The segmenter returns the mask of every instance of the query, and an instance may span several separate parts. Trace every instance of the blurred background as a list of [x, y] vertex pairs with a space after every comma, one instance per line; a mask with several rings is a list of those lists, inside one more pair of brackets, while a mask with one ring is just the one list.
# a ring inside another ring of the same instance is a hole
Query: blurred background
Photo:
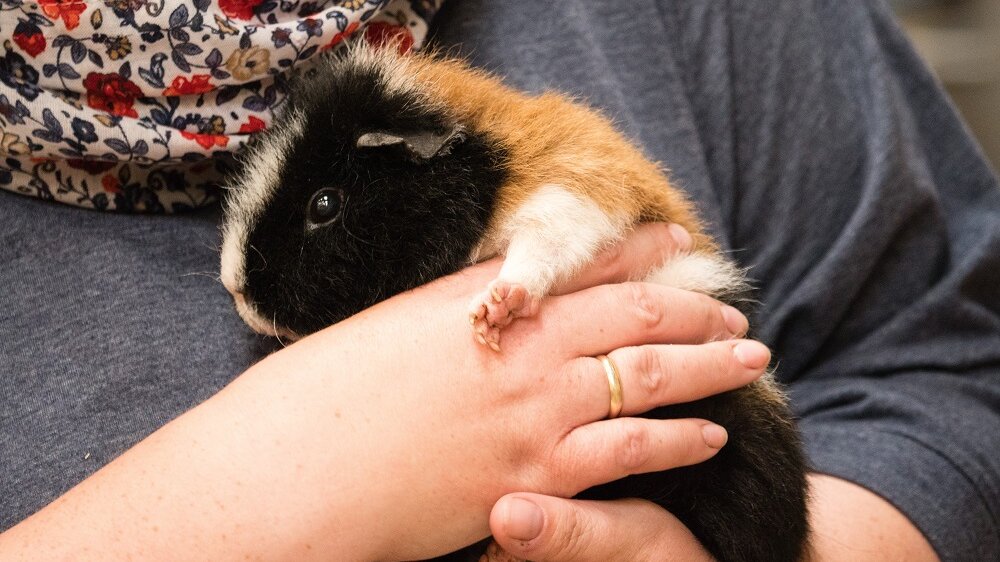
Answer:
[[993, 164], [995, 170], [1000, 169], [1000, 0], [891, 0], [918, 50], [944, 84]]

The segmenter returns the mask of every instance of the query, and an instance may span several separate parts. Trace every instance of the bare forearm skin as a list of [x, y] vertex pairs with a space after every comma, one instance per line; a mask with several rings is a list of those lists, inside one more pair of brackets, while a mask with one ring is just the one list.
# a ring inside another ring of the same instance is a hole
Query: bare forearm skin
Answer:
[[811, 509], [812, 529], [810, 562], [935, 562], [939, 559], [924, 536], [905, 516], [886, 500], [863, 487], [832, 476], [814, 474], [809, 478], [812, 497]]
[[[522, 489], [569, 497], [589, 487], [639, 472], [654, 472], [702, 462], [719, 451], [705, 435], [703, 420], [606, 419], [607, 384], [592, 356], [608, 349], [628, 348], [664, 356], [657, 361], [678, 361], [678, 349], [686, 355], [684, 377], [675, 381], [688, 401], [748, 384], [762, 374], [770, 353], [762, 345], [737, 339], [746, 329], [746, 318], [733, 325], [719, 303], [693, 293], [620, 281], [659, 257], [663, 244], [645, 244], [667, 231], [664, 224], [637, 230], [628, 244], [656, 251], [616, 253], [621, 260], [640, 260], [634, 269], [610, 262], [580, 275], [595, 287], [551, 298], [539, 317], [510, 328], [510, 347], [502, 356], [470, 342], [465, 303], [497, 271], [499, 263], [482, 264], [384, 302], [264, 359], [212, 398], [174, 420], [48, 506], [0, 536], [0, 560], [376, 560], [422, 559], [448, 552], [487, 536], [489, 509], [503, 494]], [[678, 401], [673, 384], [642, 392], [637, 381], [642, 369], [638, 365], [623, 374], [628, 415]], [[735, 345], [758, 347], [759, 365], [749, 366], [735, 355]], [[650, 309], [671, 311], [675, 318], [657, 314], [651, 322]]]
[[[235, 559], [248, 555], [254, 559], [307, 559], [331, 556], [329, 548], [337, 546], [336, 559], [370, 558], [377, 543], [378, 525], [369, 526], [366, 544], [354, 544], [351, 528], [365, 523], [364, 503], [375, 503], [373, 498], [353, 497], [351, 464], [337, 458], [338, 445], [325, 438], [330, 424], [358, 422], [335, 418], [337, 393], [330, 391], [331, 379], [308, 367], [288, 370], [281, 357], [274, 356], [251, 369], [219, 394], [164, 427], [55, 502], [0, 537], [0, 558], [7, 560], [152, 560]], [[276, 475], [296, 475], [294, 480]]]
[[[54, 502], [0, 537], [0, 559], [5, 560], [265, 560], [368, 560], [398, 557], [394, 547], [420, 548], [421, 539], [441, 549], [440, 537], [413, 536], [420, 517], [457, 518], [453, 513], [435, 513], [439, 505], [463, 513], [481, 513], [477, 520], [457, 523], [470, 531], [487, 527], [487, 511], [499, 492], [470, 484], [462, 488], [427, 473], [441, 474], [448, 457], [441, 449], [482, 439], [460, 427], [447, 434], [441, 426], [455, 421], [436, 413], [448, 411], [447, 397], [423, 396], [430, 367], [410, 360], [410, 371], [392, 367], [404, 357], [417, 357], [407, 323], [387, 322], [385, 313], [365, 313], [306, 339], [261, 361], [212, 398], [172, 421]], [[444, 324], [428, 318], [428, 329], [461, 342], [450, 332], [468, 327], [463, 323]], [[364, 353], [362, 342], [390, 342], [397, 342], [396, 349], [377, 354]], [[431, 364], [444, 364], [438, 348], [418, 355]], [[444, 312], [436, 318], [461, 318], [464, 299], [456, 301], [454, 313]], [[436, 439], [422, 449], [412, 436], [434, 434]], [[394, 384], [384, 384], [388, 372]]]

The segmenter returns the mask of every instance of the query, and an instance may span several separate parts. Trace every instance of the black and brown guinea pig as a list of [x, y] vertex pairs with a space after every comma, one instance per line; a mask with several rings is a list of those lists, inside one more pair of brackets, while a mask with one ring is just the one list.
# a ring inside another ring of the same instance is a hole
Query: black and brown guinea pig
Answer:
[[[512, 90], [498, 79], [459, 60], [427, 55], [409, 55], [357, 46], [325, 61], [293, 85], [286, 110], [249, 150], [243, 170], [231, 184], [224, 218], [221, 278], [245, 321], [257, 332], [295, 339], [342, 320], [386, 298], [498, 254], [505, 258], [498, 276], [470, 306], [470, 345], [484, 344], [500, 350], [503, 327], [515, 317], [533, 314], [548, 291], [643, 221], [675, 221], [693, 234], [694, 250], [674, 258], [649, 276], [648, 280], [731, 300], [746, 288], [742, 270], [727, 260], [704, 231], [687, 198], [601, 115], [555, 92], [532, 96]], [[807, 540], [806, 467], [797, 433], [783, 395], [769, 376], [749, 386], [691, 403], [660, 408], [647, 415], [660, 418], [700, 417], [726, 426], [730, 441], [713, 459], [695, 466], [629, 477], [585, 492], [583, 498], [639, 497], [654, 501], [679, 518], [717, 559], [726, 562], [791, 562], [802, 558]], [[478, 559], [480, 552], [470, 548], [448, 559]]]

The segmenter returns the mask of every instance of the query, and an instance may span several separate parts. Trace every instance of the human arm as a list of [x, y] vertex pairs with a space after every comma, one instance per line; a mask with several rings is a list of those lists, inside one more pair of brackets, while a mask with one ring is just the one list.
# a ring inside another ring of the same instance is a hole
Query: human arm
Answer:
[[[526, 487], [565, 495], [625, 474], [696, 462], [710, 457], [721, 443], [707, 444], [698, 421], [601, 420], [607, 413], [607, 382], [592, 355], [631, 345], [661, 341], [692, 344], [733, 335], [718, 304], [703, 297], [631, 284], [598, 287], [551, 300], [541, 315], [510, 333], [512, 346], [501, 357], [470, 342], [463, 312], [467, 298], [495, 273], [496, 263], [480, 266], [389, 301], [264, 359], [216, 396], [175, 420], [34, 516], [0, 536], [0, 557], [7, 559], [118, 559], [229, 559], [251, 554], [268, 559], [401, 559], [440, 554], [486, 535], [488, 507], [505, 492]], [[737, 365], [731, 340], [702, 345], [655, 346], [650, 352], [685, 355], [684, 360], [736, 365], [719, 377], [718, 367], [697, 378], [705, 395], [743, 384], [759, 376], [768, 357], [762, 346], [750, 344], [763, 354], [753, 369]], [[622, 364], [626, 415], [686, 396], [649, 396], [629, 391], [630, 378], [643, 374]], [[590, 275], [594, 284], [630, 276], [617, 258]], [[659, 232], [657, 242], [638, 245], [662, 252], [665, 228], [644, 228], [641, 233]], [[691, 320], [670, 323], [664, 314], [676, 314]], [[573, 470], [585, 458], [591, 471]], [[745, 330], [745, 320], [738, 316], [736, 331]]]
[[811, 506], [810, 518], [813, 530], [808, 562], [933, 562], [939, 559], [930, 544], [917, 527], [901, 512], [890, 503], [873, 492], [849, 481], [830, 476], [815, 474], [810, 476]]

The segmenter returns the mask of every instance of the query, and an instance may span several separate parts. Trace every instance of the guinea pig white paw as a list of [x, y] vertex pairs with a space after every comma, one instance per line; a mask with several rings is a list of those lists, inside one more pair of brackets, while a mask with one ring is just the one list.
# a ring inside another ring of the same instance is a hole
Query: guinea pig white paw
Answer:
[[470, 306], [470, 322], [477, 340], [495, 351], [500, 351], [500, 332], [516, 318], [532, 316], [538, 312], [541, 297], [533, 295], [521, 284], [498, 279], [491, 282], [485, 291], [474, 298]]
[[495, 542], [491, 542], [486, 551], [480, 558], [478, 562], [526, 562], [525, 560], [515, 557], [504, 550]]

